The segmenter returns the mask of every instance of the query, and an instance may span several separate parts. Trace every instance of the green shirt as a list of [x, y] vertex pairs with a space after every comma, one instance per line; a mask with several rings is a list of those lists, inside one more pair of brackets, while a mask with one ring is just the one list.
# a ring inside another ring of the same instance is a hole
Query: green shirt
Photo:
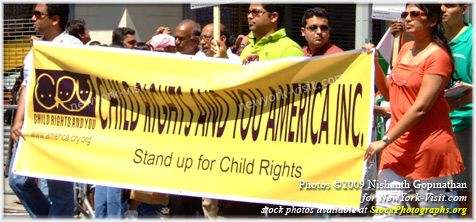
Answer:
[[288, 57], [295, 57], [304, 56], [302, 49], [299, 45], [287, 36], [284, 27], [269, 36], [261, 38], [256, 44], [252, 34], [249, 40], [250, 42], [243, 50], [239, 59], [243, 60], [246, 55], [251, 54], [259, 54], [259, 61], [275, 60], [276, 59]]
[[[457, 78], [461, 78], [462, 81], [466, 83], [473, 84], [472, 79], [472, 60], [473, 62], [472, 53], [473, 33], [471, 24], [467, 23], [468, 26], [465, 31], [461, 34], [456, 39], [452, 40], [449, 44], [451, 48], [455, 62], [455, 67], [457, 74]], [[468, 104], [456, 110], [450, 114], [453, 126], [453, 130], [456, 132], [461, 131], [467, 128], [472, 126], [472, 104]]]

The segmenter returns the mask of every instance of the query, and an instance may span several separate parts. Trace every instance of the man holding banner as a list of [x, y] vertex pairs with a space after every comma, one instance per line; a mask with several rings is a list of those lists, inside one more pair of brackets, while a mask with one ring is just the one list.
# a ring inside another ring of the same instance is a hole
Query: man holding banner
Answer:
[[[72, 218], [74, 213], [74, 196], [73, 183], [69, 182], [53, 180], [47, 180], [49, 195], [49, 201], [37, 186], [35, 182], [36, 178], [17, 175], [10, 169], [9, 180], [9, 184], [24, 206], [32, 218], [46, 217], [53, 218]], [[69, 6], [66, 4], [48, 4], [40, 3], [35, 6], [32, 19], [36, 31], [43, 35], [42, 40], [46, 41], [50, 41], [62, 44], [68, 44], [83, 45], [80, 40], [68, 34], [65, 28], [69, 13]], [[30, 87], [29, 77], [33, 68], [33, 53], [31, 49], [24, 61], [24, 73], [25, 79], [22, 85], [22, 91], [14, 124], [12, 127], [11, 135], [13, 140], [18, 143], [20, 137], [25, 138], [21, 131], [23, 124], [23, 120], [25, 113], [25, 106], [27, 93], [26, 87]], [[15, 148], [12, 159], [15, 159], [17, 149]]]
[[304, 55], [300, 46], [295, 42], [291, 38], [287, 37], [285, 29], [281, 28], [283, 24], [284, 16], [284, 6], [276, 4], [261, 4], [253, 3], [255, 4], [250, 4], [248, 12], [248, 20], [249, 28], [252, 33], [249, 38], [250, 44], [247, 45], [240, 56], [244, 64], [253, 61], [257, 61], [274, 60], [279, 58], [303, 56]]

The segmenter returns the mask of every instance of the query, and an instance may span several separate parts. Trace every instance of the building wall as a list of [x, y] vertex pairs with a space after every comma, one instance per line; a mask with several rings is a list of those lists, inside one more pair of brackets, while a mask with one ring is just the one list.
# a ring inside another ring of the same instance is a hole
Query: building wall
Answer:
[[167, 26], [174, 30], [177, 25], [182, 19], [182, 5], [178, 4], [156, 4], [152, 5], [148, 4], [74, 4], [74, 18], [83, 18], [86, 22], [87, 27], [90, 31], [92, 41], [99, 41], [104, 44], [110, 44], [112, 39], [112, 32], [114, 28], [121, 27], [128, 27], [136, 30], [136, 37], [139, 42], [141, 41], [146, 42], [154, 35], [158, 27], [163, 26]]
[[3, 86], [4, 104], [10, 104], [12, 100], [11, 90], [16, 80], [20, 75], [21, 67], [25, 58], [31, 47], [30, 40], [30, 36], [35, 35], [36, 33], [33, 27], [33, 22], [31, 21], [31, 17], [34, 5], [30, 4], [4, 4], [3, 13]]

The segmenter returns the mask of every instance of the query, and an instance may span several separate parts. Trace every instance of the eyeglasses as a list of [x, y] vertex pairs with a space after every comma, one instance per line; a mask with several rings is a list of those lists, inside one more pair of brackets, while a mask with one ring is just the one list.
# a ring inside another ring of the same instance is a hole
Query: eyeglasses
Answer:
[[200, 41], [204, 40], [206, 42], [211, 42], [209, 41], [213, 40], [213, 36], [201, 35], [199, 39]]
[[247, 15], [249, 15], [251, 13], [253, 17], [260, 16], [264, 14], [265, 13], [267, 13], [267, 11], [261, 11], [254, 9], [252, 10], [248, 10]]
[[411, 19], [412, 18], [420, 16], [424, 16], [427, 15], [423, 12], [419, 11], [413, 11], [407, 12], [405, 11], [401, 13], [401, 18], [404, 19], [408, 17], [406, 16], [410, 15]]
[[329, 30], [329, 26], [325, 25], [312, 25], [305, 28], [307, 29], [307, 30], [311, 32], [316, 32], [318, 28], [322, 31], [327, 31]]
[[34, 11], [33, 14], [34, 15], [36, 19], [40, 19], [44, 17], [42, 16], [48, 16], [48, 14], [43, 13], [39, 11]]

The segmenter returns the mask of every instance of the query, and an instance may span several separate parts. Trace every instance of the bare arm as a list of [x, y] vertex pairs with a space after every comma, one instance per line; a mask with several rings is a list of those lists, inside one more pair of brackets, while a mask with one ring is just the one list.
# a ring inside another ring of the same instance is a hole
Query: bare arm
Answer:
[[403, 29], [404, 23], [401, 21], [397, 20], [393, 20], [391, 24], [391, 33], [394, 37], [395, 36], [397, 32], [398, 33], [402, 31]]
[[23, 121], [25, 112], [26, 94], [26, 86], [22, 86], [20, 92], [21, 92], [19, 96], [20, 96], [18, 103], [18, 106], [15, 118], [14, 123], [11, 129], [11, 137], [14, 141], [18, 143], [19, 137], [21, 137], [26, 140], [22, 132], [21, 131], [23, 125]]
[[[389, 94], [389, 86], [388, 79], [384, 73], [379, 63], [378, 62], [378, 54], [376, 51], [374, 60], [375, 66], [375, 83], [385, 100], [390, 101]], [[375, 48], [375, 44], [368, 43], [361, 47], [367, 51], [367, 53], [371, 53]]]
[[218, 58], [224, 58], [228, 59], [227, 48], [224, 42], [220, 40], [215, 40], [214, 38], [211, 43], [210, 51], [211, 50], [213, 52], [214, 56], [217, 52], [217, 47], [219, 50]]
[[[472, 89], [470, 89], [463, 97], [457, 98], [446, 97], [446, 99], [450, 107], [451, 112], [452, 111], [458, 108], [461, 108], [458, 106], [462, 106], [473, 103], [472, 102]], [[458, 98], [459, 99], [459, 103], [458, 100]]]
[[390, 101], [389, 92], [389, 85], [387, 76], [384, 73], [378, 61], [378, 55], [376, 52], [375, 67], [375, 83], [378, 89], [384, 98], [385, 100]]
[[[443, 90], [446, 79], [444, 76], [438, 75], [424, 75], [421, 87], [419, 92], [414, 103], [411, 108], [407, 110], [407, 111], [391, 130], [388, 131], [387, 135], [390, 141], [394, 141], [417, 124], [419, 122], [420, 122], [431, 109], [439, 94], [441, 90]], [[384, 149], [388, 144], [382, 140], [371, 143], [367, 149], [367, 151], [365, 155], [365, 159], [372, 159], [374, 155]]]
[[[166, 34], [171, 35], [171, 29], [168, 27], [159, 27], [156, 31], [155, 35], [153, 36], [161, 34]], [[146, 43], [147, 45], [151, 45], [150, 44], [152, 40], [152, 38], [150, 38]]]
[[391, 114], [390, 116], [390, 107], [386, 106], [388, 107], [378, 106], [380, 105], [374, 105], [374, 114], [380, 115], [385, 117], [390, 118]]
[[242, 61], [242, 65], [246, 65], [250, 63], [249, 62], [255, 61], [259, 61], [259, 55], [257, 54], [248, 54], [250, 55], [246, 55], [244, 59]]

